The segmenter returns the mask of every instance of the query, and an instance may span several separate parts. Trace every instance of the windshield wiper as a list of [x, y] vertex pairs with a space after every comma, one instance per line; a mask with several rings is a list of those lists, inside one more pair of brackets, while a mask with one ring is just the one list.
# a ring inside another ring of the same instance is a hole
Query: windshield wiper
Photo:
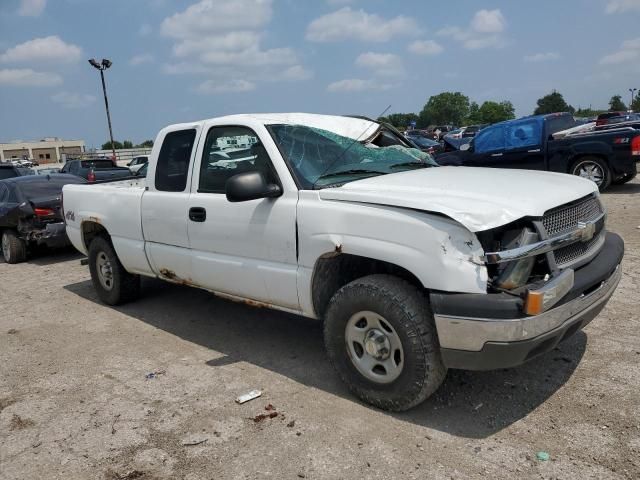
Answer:
[[423, 161], [413, 161], [411, 162], [406, 162], [394, 164], [389, 167], [390, 168], [407, 167], [416, 167], [424, 168], [433, 166]]
[[340, 176], [352, 174], [385, 174], [386, 172], [376, 170], [362, 169], [348, 169], [350, 170], [345, 170], [328, 173], [321, 175], [316, 181], [323, 179]]

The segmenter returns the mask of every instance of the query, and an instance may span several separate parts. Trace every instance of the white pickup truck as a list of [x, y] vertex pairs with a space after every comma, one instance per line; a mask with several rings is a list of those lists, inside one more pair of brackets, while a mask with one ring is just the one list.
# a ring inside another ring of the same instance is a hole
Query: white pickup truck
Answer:
[[380, 408], [399, 411], [413, 407], [437, 390], [449, 368], [480, 370], [515, 366], [549, 350], [592, 320], [605, 305], [619, 283], [624, 246], [620, 237], [605, 230], [605, 214], [595, 183], [574, 176], [544, 172], [439, 166], [392, 128], [364, 118], [303, 114], [244, 114], [169, 126], [159, 132], [149, 160], [146, 184], [65, 185], [62, 199], [67, 233], [76, 248], [88, 256], [92, 280], [101, 301], [113, 305], [132, 300], [140, 295], [140, 275], [205, 289], [220, 296], [323, 320], [326, 352], [340, 376], [358, 397]]

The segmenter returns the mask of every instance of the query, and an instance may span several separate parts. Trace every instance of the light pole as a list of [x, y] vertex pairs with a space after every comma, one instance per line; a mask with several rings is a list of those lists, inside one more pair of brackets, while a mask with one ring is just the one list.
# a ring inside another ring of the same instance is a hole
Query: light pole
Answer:
[[87, 60], [91, 65], [100, 71], [102, 85], [109, 130], [111, 144], [112, 148], [113, 160], [115, 163], [116, 159], [115, 147], [112, 130], [108, 100], [106, 90], [104, 75], [104, 70], [105, 70], [111, 67], [112, 63], [109, 59], [102, 59], [101, 63], [98, 63], [94, 58]]
[[631, 102], [629, 105], [629, 112], [630, 110], [631, 112], [633, 103], [634, 103], [635, 93], [638, 89], [639, 88], [629, 88], [629, 90], [631, 93]]

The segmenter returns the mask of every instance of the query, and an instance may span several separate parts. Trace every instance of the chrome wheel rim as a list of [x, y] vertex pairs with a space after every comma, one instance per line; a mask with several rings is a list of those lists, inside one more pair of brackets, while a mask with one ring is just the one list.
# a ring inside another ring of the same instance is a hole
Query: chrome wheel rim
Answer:
[[2, 252], [5, 259], [6, 260], [8, 260], [10, 255], [10, 245], [9, 238], [6, 234], [2, 234]]
[[347, 351], [354, 366], [365, 378], [374, 382], [383, 384], [390, 383], [397, 379], [402, 372], [404, 364], [404, 354], [401, 341], [396, 331], [386, 319], [374, 312], [368, 311], [361, 311], [350, 317], [345, 329], [345, 338]]
[[593, 162], [584, 162], [577, 167], [575, 173], [579, 176], [591, 180], [599, 186], [601, 185], [604, 179], [604, 173], [601, 167], [597, 164]]
[[113, 273], [110, 261], [104, 252], [99, 252], [96, 258], [96, 269], [99, 281], [102, 286], [105, 290], [112, 290], [113, 286]]

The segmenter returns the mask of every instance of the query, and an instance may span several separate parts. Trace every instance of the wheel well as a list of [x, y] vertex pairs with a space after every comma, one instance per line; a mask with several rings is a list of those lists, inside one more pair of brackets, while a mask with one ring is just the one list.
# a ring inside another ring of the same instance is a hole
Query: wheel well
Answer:
[[420, 288], [425, 288], [416, 276], [404, 268], [388, 262], [350, 254], [327, 254], [319, 259], [316, 263], [312, 280], [312, 298], [314, 310], [318, 318], [322, 318], [326, 311], [329, 301], [340, 288], [356, 279], [373, 274], [385, 274], [394, 275], [404, 279]]
[[82, 223], [82, 236], [84, 245], [87, 251], [91, 242], [95, 237], [100, 236], [104, 236], [107, 238], [109, 238], [108, 232], [102, 225], [97, 222], [90, 221], [86, 221]]

